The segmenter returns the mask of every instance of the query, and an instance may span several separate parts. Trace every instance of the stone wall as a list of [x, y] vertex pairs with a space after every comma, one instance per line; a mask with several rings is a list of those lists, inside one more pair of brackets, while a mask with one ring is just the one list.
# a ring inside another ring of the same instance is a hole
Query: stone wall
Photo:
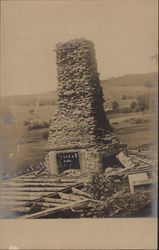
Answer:
[[113, 134], [112, 130], [103, 107], [104, 101], [102, 88], [100, 84], [99, 76], [96, 63], [94, 46], [92, 42], [84, 39], [77, 39], [64, 43], [59, 43], [56, 47], [56, 57], [58, 80], [58, 103], [57, 110], [52, 119], [48, 142], [48, 151], [58, 152], [60, 150], [72, 150], [77, 148], [84, 151], [87, 158], [84, 170], [97, 169], [101, 168], [102, 162], [101, 158], [103, 154], [116, 154], [122, 146], [117, 138]]

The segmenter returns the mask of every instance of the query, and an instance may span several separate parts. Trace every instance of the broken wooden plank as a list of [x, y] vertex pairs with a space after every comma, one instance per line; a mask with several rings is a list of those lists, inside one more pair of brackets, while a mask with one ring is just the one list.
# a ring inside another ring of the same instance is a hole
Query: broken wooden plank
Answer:
[[137, 182], [142, 182], [140, 181], [147, 182], [148, 181], [148, 177], [147, 173], [140, 173], [138, 174], [134, 174], [128, 175], [128, 177], [130, 188], [131, 193], [134, 194], [134, 183]]
[[134, 167], [135, 165], [134, 164], [129, 157], [128, 158], [124, 152], [120, 152], [117, 156], [116, 154], [116, 158], [121, 162], [124, 167], [129, 169], [130, 168]]
[[59, 196], [63, 199], [71, 201], [78, 201], [82, 198], [81, 197], [73, 195], [74, 194], [68, 194], [60, 192], [58, 192]]
[[75, 194], [79, 194], [78, 195], [83, 197], [92, 199], [92, 196], [91, 195], [87, 193], [77, 189], [78, 188], [72, 188], [72, 192]]
[[61, 199], [51, 198], [43, 198], [44, 201], [50, 203], [48, 202], [52, 203], [65, 204], [67, 204], [69, 201], [65, 199]]
[[[33, 192], [57, 192], [62, 190], [64, 188], [62, 187], [50, 187], [46, 188], [42, 187], [36, 188], [38, 187], [30, 187], [32, 188], [28, 187], [13, 187], [15, 188], [10, 188], [11, 191], [13, 191], [26, 192], [24, 191]], [[2, 193], [4, 191], [9, 191], [9, 188], [1, 188]]]
[[1, 197], [6, 196], [32, 196], [34, 197], [39, 195], [41, 196], [53, 194], [55, 192], [27, 192], [29, 191], [23, 192], [19, 192], [12, 190], [7, 190], [9, 191], [5, 191], [1, 192]]
[[53, 208], [49, 208], [35, 213], [29, 215], [21, 216], [20, 219], [30, 219], [28, 218], [32, 219], [41, 218], [45, 217], [49, 215], [52, 215], [58, 212], [62, 212], [66, 211], [66, 210], [71, 208], [76, 209], [78, 209], [82, 207], [82, 208], [87, 206], [88, 204], [88, 200], [81, 200], [83, 201], [79, 200], [81, 201], [72, 202], [68, 204], [63, 205], [59, 205]]
[[[82, 182], [80, 183], [72, 184], [72, 185], [66, 188], [65, 188], [59, 192], [65, 193], [70, 192], [72, 187], [83, 188], [84, 187], [84, 183]], [[35, 202], [40, 201], [44, 198], [53, 198], [57, 196], [58, 194], [58, 192], [56, 192], [46, 195], [40, 197], [34, 200]], [[30, 204], [30, 202], [27, 203]]]
[[137, 160], [140, 162], [142, 162], [146, 164], [151, 165], [152, 164], [151, 160], [146, 159], [142, 159], [138, 157], [136, 157], [136, 161]]
[[1, 207], [0, 211], [3, 212], [11, 211], [12, 212], [24, 212], [22, 213], [26, 212], [29, 212], [30, 211], [30, 207]]
[[[68, 179], [64, 178], [54, 178], [49, 177], [45, 178], [38, 178], [33, 180], [32, 178], [18, 179], [15, 180], [21, 182], [22, 181], [27, 182], [31, 181], [32, 182], [49, 182], [64, 183], [76, 183], [83, 182], [83, 179], [74, 179], [70, 178], [72, 179], [66, 178]], [[13, 181], [14, 181], [14, 179], [9, 179]], [[3, 180], [7, 182], [9, 180]]]
[[22, 201], [8, 200], [1, 200], [0, 205], [1, 206], [2, 205], [11, 206], [9, 205], [18, 206], [22, 206], [27, 202], [23, 201], [22, 203]]
[[68, 183], [64, 184], [66, 183], [39, 183], [41, 182], [37, 183], [29, 182], [24, 183], [22, 182], [23, 183], [13, 182], [8, 182], [6, 183], [2, 183], [1, 186], [2, 188], [5, 187], [3, 188], [8, 187], [40, 187], [38, 188], [45, 187], [54, 187], [52, 188], [56, 187], [54, 188], [58, 187], [57, 188], [61, 187], [59, 188], [67, 187], [68, 185]]
[[19, 201], [29, 201], [27, 202], [31, 201], [41, 198], [41, 195], [36, 195], [38, 196], [4, 196], [0, 199], [13, 201], [11, 200]]
[[41, 201], [35, 203], [36, 208], [39, 207], [39, 211], [42, 207], [45, 208], [56, 207], [60, 204], [54, 203], [40, 202]]

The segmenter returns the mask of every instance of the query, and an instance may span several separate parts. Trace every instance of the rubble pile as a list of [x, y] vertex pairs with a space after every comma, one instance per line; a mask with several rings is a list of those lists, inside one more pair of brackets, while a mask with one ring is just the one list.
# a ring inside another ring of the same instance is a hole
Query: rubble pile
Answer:
[[104, 101], [102, 88], [100, 84], [99, 76], [96, 63], [94, 46], [92, 42], [84, 39], [77, 39], [64, 43], [59, 43], [56, 47], [56, 58], [58, 78], [58, 104], [57, 111], [52, 119], [48, 141], [48, 150], [52, 151], [56, 150], [74, 148], [86, 148], [88, 159], [92, 158], [93, 162], [89, 160], [90, 166], [98, 165], [102, 162], [99, 158], [99, 152], [105, 149], [108, 155], [117, 153], [122, 146], [118, 138], [116, 138], [112, 132], [112, 129], [106, 116], [103, 105]]
[[155, 187], [148, 190], [144, 188], [136, 191], [133, 195], [130, 193], [130, 189], [128, 179], [128, 172], [114, 174], [110, 175], [104, 174], [100, 174], [98, 173], [93, 176], [89, 186], [87, 186], [86, 191], [92, 195], [94, 199], [103, 201], [103, 204], [96, 204], [89, 210], [83, 212], [83, 217], [125, 217], [152, 216], [153, 210], [153, 203], [157, 198], [156, 188]]
[[[114, 168], [108, 168], [104, 171], [96, 173], [92, 175], [84, 174], [83, 175], [79, 169], [69, 169], [63, 172], [56, 177], [52, 177], [46, 173], [45, 169], [31, 171], [26, 174], [5, 180], [2, 180], [1, 185], [1, 209], [0, 218], [13, 218], [17, 217], [26, 218], [81, 218], [83, 217], [88, 218], [127, 217], [150, 217], [158, 215], [156, 209], [157, 195], [157, 159], [149, 159], [141, 157], [137, 154], [128, 156], [126, 162], [126, 156], [120, 153], [116, 156], [126, 165], [121, 166], [119, 165]], [[134, 192], [131, 192], [131, 187], [130, 176], [139, 176], [135, 180], [139, 185], [135, 187]], [[146, 174], [148, 179], [144, 179]], [[143, 151], [142, 155], [146, 153]]]

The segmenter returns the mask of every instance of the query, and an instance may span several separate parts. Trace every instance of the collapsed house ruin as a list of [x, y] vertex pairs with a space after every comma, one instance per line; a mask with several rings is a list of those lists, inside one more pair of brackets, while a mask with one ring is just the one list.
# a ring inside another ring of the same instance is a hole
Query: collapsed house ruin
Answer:
[[108, 159], [116, 155], [125, 147], [113, 133], [112, 128], [106, 116], [104, 108], [104, 101], [102, 88], [100, 84], [99, 75], [96, 62], [94, 46], [92, 42], [84, 39], [77, 39], [62, 43], [58, 43], [56, 46], [56, 55], [58, 86], [58, 105], [57, 110], [53, 117], [51, 122], [48, 143], [48, 153], [47, 162], [48, 170], [51, 174], [55, 175], [67, 169], [80, 169], [83, 173], [89, 171], [98, 171], [103, 169]]

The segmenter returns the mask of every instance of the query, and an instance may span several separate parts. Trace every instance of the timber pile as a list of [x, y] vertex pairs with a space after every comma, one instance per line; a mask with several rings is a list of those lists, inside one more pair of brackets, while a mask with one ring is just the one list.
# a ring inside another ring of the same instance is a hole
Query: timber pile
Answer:
[[[108, 169], [103, 173], [95, 174], [86, 190], [89, 193], [96, 199], [103, 201], [103, 205], [95, 204], [93, 209], [93, 206], [90, 211], [85, 211], [84, 217], [92, 217], [92, 215], [99, 218], [104, 217], [136, 217], [149, 216], [156, 215], [152, 208], [157, 206], [153, 203], [157, 201], [157, 190], [156, 186], [157, 182], [157, 159], [148, 159], [144, 155], [144, 163], [143, 161], [143, 157], [138, 155], [136, 151], [136, 155], [129, 155], [126, 161], [126, 155], [121, 159], [124, 164], [125, 161], [126, 165], [125, 164], [124, 168]], [[131, 191], [131, 187], [129, 181], [129, 176], [133, 176], [133, 175], [142, 177], [147, 175], [147, 180], [139, 181], [140, 187], [135, 189], [133, 193]], [[147, 188], [147, 183], [152, 184]]]
[[78, 179], [62, 178], [60, 177], [56, 178], [36, 177], [38, 172], [37, 171], [33, 173], [28, 174], [7, 180], [1, 181], [1, 218], [13, 218], [17, 217], [24, 218], [41, 218], [72, 217], [78, 217], [82, 210], [87, 208], [88, 209], [91, 204], [95, 202], [100, 202], [95, 200], [88, 194], [83, 192], [84, 184], [83, 180], [79, 178]]
[[128, 157], [122, 153], [117, 154], [117, 158], [122, 162], [123, 167], [109, 168], [104, 172], [85, 177], [77, 171], [77, 177], [75, 174], [75, 170], [71, 170], [64, 171], [62, 175], [57, 177], [48, 177], [45, 171], [41, 173], [42, 172], [37, 171], [7, 180], [3, 180], [1, 183], [1, 218], [13, 218], [17, 217], [22, 218], [60, 218], [103, 217], [139, 216], [143, 214], [144, 215], [146, 207], [149, 207], [149, 212], [152, 201], [156, 199], [156, 188], [150, 188], [148, 189], [143, 185], [142, 189], [136, 189], [132, 195], [131, 188], [129, 185], [129, 176], [135, 174], [145, 174], [152, 175], [152, 180], [157, 183], [157, 160], [143, 157], [144, 152], [140, 156], [136, 151], [136, 155], [131, 152]]

